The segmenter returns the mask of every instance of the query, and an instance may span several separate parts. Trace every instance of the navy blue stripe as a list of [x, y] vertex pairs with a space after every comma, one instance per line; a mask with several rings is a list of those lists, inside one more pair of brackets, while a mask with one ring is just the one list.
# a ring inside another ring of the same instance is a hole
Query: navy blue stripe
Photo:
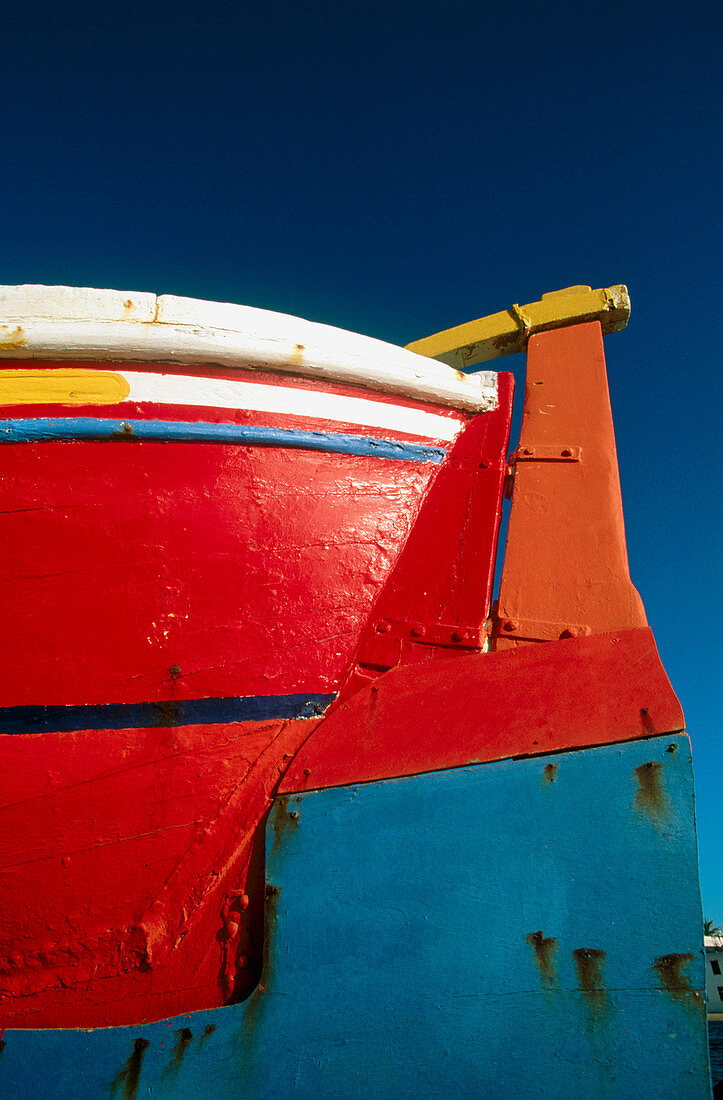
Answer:
[[72, 418], [31, 418], [1, 421], [0, 442], [19, 443], [84, 440], [134, 440], [219, 443], [281, 447], [440, 464], [446, 456], [446, 449], [365, 436], [220, 423], [181, 422], [157, 420], [118, 420], [84, 417]]
[[319, 716], [333, 700], [334, 694], [294, 694], [244, 697], [207, 698], [123, 704], [63, 706], [21, 706], [0, 708], [0, 734], [26, 734], [97, 729], [112, 729], [183, 726], [256, 720], [305, 718]]

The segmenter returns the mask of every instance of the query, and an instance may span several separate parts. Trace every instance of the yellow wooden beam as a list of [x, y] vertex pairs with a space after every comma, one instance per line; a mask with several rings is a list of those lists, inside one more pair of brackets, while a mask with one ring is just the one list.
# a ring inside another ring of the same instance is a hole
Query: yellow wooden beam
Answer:
[[587, 286], [575, 286], [542, 295], [541, 300], [524, 306], [513, 305], [510, 309], [454, 327], [408, 344], [408, 350], [446, 363], [458, 369], [507, 355], [525, 351], [529, 336], [552, 329], [597, 320], [601, 322], [603, 334], [619, 331], [626, 326], [630, 313], [630, 301], [627, 288], [623, 285], [594, 290]]

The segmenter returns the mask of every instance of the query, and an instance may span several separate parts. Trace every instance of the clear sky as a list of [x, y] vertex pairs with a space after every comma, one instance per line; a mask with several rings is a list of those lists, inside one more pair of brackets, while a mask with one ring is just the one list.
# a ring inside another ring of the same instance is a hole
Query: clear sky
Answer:
[[720, 351], [721, 241], [715, 185], [720, 176], [720, 6], [711, 2], [566, 3], [402, 2], [135, 3], [14, 6], [3, 18], [0, 282], [54, 283], [168, 292], [279, 309], [401, 343], [574, 283], [629, 284], [633, 305], [631, 324], [606, 344], [620, 461], [632, 576], [644, 599], [666, 668], [683, 702], [694, 746], [703, 898], [706, 915], [723, 924], [723, 776], [720, 727]]

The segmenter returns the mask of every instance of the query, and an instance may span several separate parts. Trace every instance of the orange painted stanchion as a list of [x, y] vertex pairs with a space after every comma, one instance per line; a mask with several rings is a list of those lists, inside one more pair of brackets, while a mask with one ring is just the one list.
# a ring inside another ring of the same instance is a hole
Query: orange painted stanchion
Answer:
[[494, 648], [501, 650], [528, 643], [645, 626], [647, 621], [641, 599], [630, 580], [625, 539], [621, 493], [600, 323], [596, 321], [535, 335], [529, 340], [524, 414], [519, 446], [512, 457], [514, 488], [498, 607], [492, 628]]

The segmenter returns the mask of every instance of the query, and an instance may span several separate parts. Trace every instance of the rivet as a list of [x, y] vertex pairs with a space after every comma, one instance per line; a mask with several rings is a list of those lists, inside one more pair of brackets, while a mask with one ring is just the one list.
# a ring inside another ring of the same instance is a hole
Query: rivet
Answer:
[[506, 631], [513, 631], [517, 629], [517, 623], [511, 620], [504, 623], [503, 629]]
[[410, 629], [410, 633], [412, 637], [422, 638], [425, 634], [425, 631], [423, 627], [415, 626]]
[[523, 449], [522, 447], [522, 454], [527, 456], [531, 456], [535, 453], [534, 452], [533, 448], [528, 447], [524, 447]]
[[672, 743], [668, 745], [667, 751], [670, 753], [674, 753], [678, 750], [678, 746], [676, 743]]
[[304, 776], [309, 776], [310, 774], [310, 769], [308, 768], [304, 768], [303, 771]]
[[376, 624], [376, 631], [379, 633], [388, 633], [391, 629], [391, 624], [387, 621], [382, 621]]
[[299, 813], [296, 811], [290, 811], [289, 815], [292, 820], [298, 820], [299, 818]]
[[570, 448], [566, 448], [561, 451], [561, 456], [564, 457], [572, 457], [572, 451]]

